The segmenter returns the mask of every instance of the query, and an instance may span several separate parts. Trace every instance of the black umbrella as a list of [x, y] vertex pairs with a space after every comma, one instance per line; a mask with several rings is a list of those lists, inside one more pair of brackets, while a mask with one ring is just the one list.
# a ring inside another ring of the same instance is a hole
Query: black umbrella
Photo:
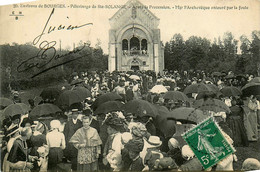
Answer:
[[208, 99], [205, 100], [205, 99], [196, 100], [193, 104], [194, 109], [195, 108], [198, 108], [204, 111], [204, 110], [208, 111], [212, 111], [217, 113], [218, 112], [223, 112], [230, 113], [230, 109], [229, 108], [225, 103], [220, 100], [212, 98], [208, 98]]
[[252, 82], [251, 82], [247, 84], [243, 87], [242, 88], [242, 92], [243, 96], [250, 97], [248, 96], [255, 95], [260, 95], [260, 83]]
[[236, 87], [232, 86], [227, 86], [229, 87], [225, 87], [220, 90], [220, 92], [224, 95], [222, 96], [227, 96], [228, 97], [233, 96], [233, 97], [242, 95], [242, 93], [240, 89]]
[[47, 115], [54, 114], [57, 112], [61, 112], [61, 108], [60, 110], [56, 105], [48, 103], [44, 103], [44, 104], [39, 105], [32, 109], [31, 113], [30, 111], [30, 116], [33, 118], [35, 118]]
[[61, 93], [62, 91], [61, 89], [54, 87], [47, 87], [49, 88], [44, 88], [40, 95], [41, 98], [42, 96], [43, 100], [49, 99], [50, 100], [57, 99]]
[[182, 122], [183, 123], [197, 124], [202, 121], [208, 117], [209, 116], [205, 114], [199, 109], [197, 109], [189, 107], [181, 107], [176, 109], [175, 109], [168, 114], [168, 119], [171, 119]]
[[113, 92], [109, 93], [107, 93], [100, 96], [96, 99], [92, 105], [92, 107], [94, 111], [102, 104], [109, 101], [117, 101], [117, 100], [121, 101], [122, 99], [123, 98], [119, 95]]
[[156, 116], [155, 121], [154, 123], [156, 128], [162, 133], [163, 133], [163, 134], [165, 138], [170, 137], [171, 137], [175, 134], [176, 130], [176, 120], [168, 119], [167, 120], [167, 116], [163, 116], [160, 115]]
[[122, 111], [122, 109], [123, 103], [119, 101], [109, 101], [107, 102], [106, 102], [102, 104], [96, 109], [94, 113], [97, 115], [100, 114], [104, 114], [114, 111]]
[[218, 87], [216, 85], [212, 84], [206, 84], [201, 83], [197, 84], [193, 84], [188, 86], [184, 89], [184, 92], [186, 95], [192, 93], [210, 92], [217, 93], [218, 91]]
[[7, 117], [11, 116], [9, 117], [11, 117], [18, 114], [24, 114], [28, 113], [30, 109], [29, 106], [25, 105], [27, 104], [21, 103], [15, 103], [17, 104], [12, 104], [8, 106], [4, 109], [3, 114]]
[[0, 106], [6, 107], [7, 106], [13, 104], [13, 101], [7, 98], [1, 97], [0, 100]]
[[62, 106], [69, 106], [75, 103], [79, 103], [83, 101], [84, 100], [81, 95], [80, 95], [76, 92], [72, 90], [67, 90], [65, 91], [60, 95], [55, 103], [56, 104], [61, 107]]
[[91, 93], [87, 88], [78, 86], [74, 88], [73, 91], [74, 91], [81, 97], [82, 97], [83, 100], [87, 98], [87, 97], [91, 97]]
[[155, 106], [147, 101], [138, 99], [134, 100], [132, 100], [126, 103], [123, 107], [126, 113], [130, 113], [135, 114], [140, 117], [147, 116], [154, 117], [154, 118], [158, 115], [159, 115], [158, 111]]
[[178, 100], [183, 101], [189, 101], [188, 97], [183, 93], [179, 91], [169, 91], [165, 93], [164, 98], [165, 99], [173, 100], [174, 101], [180, 101]]

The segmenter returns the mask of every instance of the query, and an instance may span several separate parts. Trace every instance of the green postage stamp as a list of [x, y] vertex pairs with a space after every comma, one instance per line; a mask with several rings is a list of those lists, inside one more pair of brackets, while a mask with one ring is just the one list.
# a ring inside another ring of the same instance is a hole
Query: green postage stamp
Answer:
[[188, 144], [205, 169], [206, 169], [214, 165], [226, 157], [234, 152], [235, 150], [232, 145], [229, 144], [226, 139], [223, 135], [221, 129], [215, 121], [213, 117], [214, 116], [211, 116], [188, 131], [181, 135]]

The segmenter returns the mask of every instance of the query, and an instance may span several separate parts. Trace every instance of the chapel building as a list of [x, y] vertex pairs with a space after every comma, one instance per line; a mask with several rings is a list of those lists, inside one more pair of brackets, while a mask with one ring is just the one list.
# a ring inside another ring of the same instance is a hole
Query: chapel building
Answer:
[[110, 72], [117, 70], [118, 71], [141, 70], [152, 70], [158, 73], [163, 71], [164, 67], [164, 48], [161, 41], [160, 34], [160, 30], [158, 27], [159, 23], [159, 19], [145, 6], [137, 0], [130, 0], [125, 4], [124, 8], [120, 8], [109, 20], [111, 27], [109, 31], [109, 53], [108, 68]]

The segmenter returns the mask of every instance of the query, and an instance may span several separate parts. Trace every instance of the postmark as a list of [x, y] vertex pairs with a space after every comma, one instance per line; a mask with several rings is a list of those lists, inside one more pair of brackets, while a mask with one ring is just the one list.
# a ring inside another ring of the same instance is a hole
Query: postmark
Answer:
[[231, 154], [235, 152], [235, 150], [232, 145], [229, 144], [229, 143], [222, 133], [223, 132], [216, 122], [213, 116], [211, 116], [206, 119], [197, 125], [193, 128], [182, 134], [183, 139], [185, 140], [201, 163], [203, 165], [204, 169], [206, 169], [216, 164], [221, 160], [225, 158]]

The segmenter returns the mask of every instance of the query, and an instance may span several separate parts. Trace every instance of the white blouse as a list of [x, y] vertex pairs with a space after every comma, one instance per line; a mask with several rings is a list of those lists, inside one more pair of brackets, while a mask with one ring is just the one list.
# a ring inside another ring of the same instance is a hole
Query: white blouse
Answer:
[[60, 148], [65, 149], [66, 145], [65, 142], [65, 138], [64, 134], [56, 130], [54, 130], [48, 133], [47, 134], [46, 136], [47, 144], [50, 148], [53, 147], [62, 147]]

